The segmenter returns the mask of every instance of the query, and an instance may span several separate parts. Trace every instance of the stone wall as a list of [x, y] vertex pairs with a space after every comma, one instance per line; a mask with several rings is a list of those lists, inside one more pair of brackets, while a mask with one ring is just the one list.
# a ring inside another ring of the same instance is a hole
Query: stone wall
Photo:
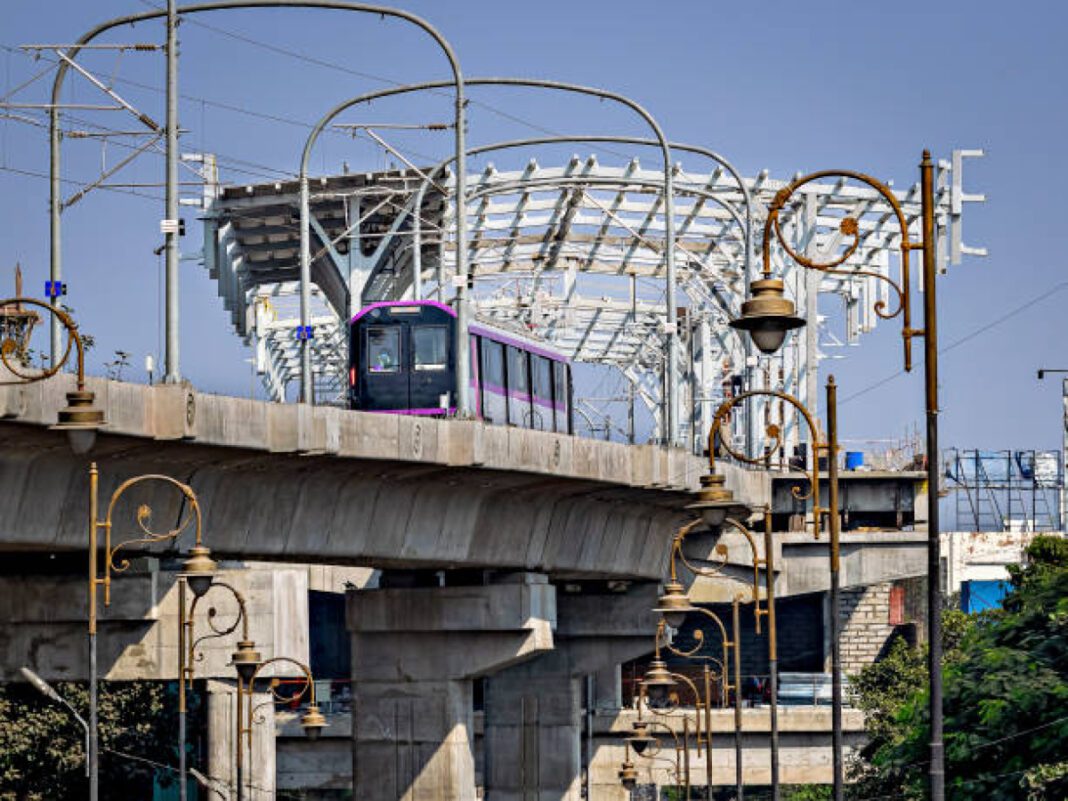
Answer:
[[842, 589], [841, 594], [841, 607], [839, 611], [841, 626], [841, 655], [843, 672], [848, 675], [857, 673], [863, 667], [877, 660], [896, 628], [890, 624], [890, 598], [893, 582], [887, 582], [864, 587]]

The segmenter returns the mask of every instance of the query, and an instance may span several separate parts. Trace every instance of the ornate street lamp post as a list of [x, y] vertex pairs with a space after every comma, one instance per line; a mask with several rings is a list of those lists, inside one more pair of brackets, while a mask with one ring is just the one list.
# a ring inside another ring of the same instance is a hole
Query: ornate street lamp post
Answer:
[[[708, 618], [716, 625], [721, 637], [722, 661], [720, 659], [723, 700], [727, 699], [732, 689], [734, 693], [734, 731], [736, 770], [736, 789], [739, 801], [744, 800], [744, 789], [742, 763], [741, 659], [741, 649], [739, 611], [739, 598], [735, 597], [732, 602], [733, 639], [729, 636], [722, 620], [712, 611], [692, 604], [675, 577], [673, 564], [673, 580], [665, 586], [665, 591], [654, 610], [663, 616], [657, 631], [657, 645], [653, 661], [642, 685], [662, 694], [672, 682], [664, 680], [669, 677], [665, 661], [661, 660], [659, 650], [664, 627], [678, 628], [689, 614], [696, 613]], [[666, 649], [681, 657], [693, 659], [706, 640], [703, 630], [698, 627], [693, 634], [698, 643], [690, 651], [683, 651], [665, 642]], [[711, 763], [711, 714], [706, 705], [707, 754], [706, 767], [708, 788], [712, 786]], [[729, 682], [729, 666], [728, 653], [733, 648], [734, 680]], [[705, 666], [706, 700], [710, 695], [709, 670]]]
[[[57, 374], [69, 360], [72, 350], [76, 352], [76, 390], [67, 394], [67, 406], [59, 411], [57, 424], [53, 428], [67, 433], [71, 450], [78, 455], [87, 453], [95, 442], [97, 431], [105, 424], [103, 412], [94, 407], [95, 394], [86, 389], [83, 339], [72, 317], [66, 312], [50, 304], [29, 297], [16, 297], [0, 300], [0, 318], [4, 323], [0, 336], [0, 361], [13, 378], [0, 377], [0, 386], [26, 384], [45, 380]], [[49, 313], [68, 334], [65, 346], [49, 368], [34, 369], [27, 367], [29, 337], [37, 319], [37, 313], [25, 310], [26, 306], [42, 309]]]
[[[183, 564], [182, 572], [194, 594], [202, 594], [208, 590], [216, 567], [208, 549], [201, 544], [202, 516], [197, 498], [191, 487], [169, 476], [153, 474], [142, 475], [126, 480], [112, 494], [103, 520], [98, 520], [98, 493], [99, 473], [94, 462], [90, 467], [89, 579], [90, 722], [89, 727], [90, 801], [97, 801], [99, 796], [98, 745], [98, 682], [97, 651], [98, 587], [104, 587], [104, 607], [110, 606], [112, 573], [121, 573], [129, 568], [130, 562], [125, 557], [116, 562], [116, 555], [121, 549], [136, 545], [146, 546], [176, 540], [194, 522], [195, 540], [189, 556]], [[151, 529], [152, 508], [143, 503], [137, 510], [136, 521], [142, 535], [113, 545], [112, 536], [115, 508], [121, 497], [130, 489], [151, 482], [159, 482], [178, 489], [189, 509], [175, 526], [167, 531], [156, 532]], [[104, 567], [102, 577], [98, 569], [98, 538], [101, 528], [104, 533]]]
[[215, 620], [218, 614], [214, 606], [208, 608], [207, 614], [209, 633], [195, 637], [195, 615], [199, 603], [208, 592], [194, 593], [193, 601], [186, 609], [186, 584], [192, 587], [197, 578], [183, 574], [179, 578], [179, 679], [180, 775], [182, 779], [182, 801], [185, 799], [187, 683], [191, 691], [195, 674], [195, 663], [204, 656], [197, 653], [199, 646], [207, 640], [224, 637], [234, 632], [238, 626], [242, 627], [242, 641], [249, 641], [249, 619], [246, 602], [242, 594], [231, 585], [223, 581], [215, 580], [208, 586], [208, 591], [218, 588], [229, 592], [237, 603], [238, 613], [229, 625], [221, 626]]
[[[792, 487], [792, 495], [801, 500], [813, 500], [812, 528], [814, 537], [819, 539], [824, 515], [828, 517], [829, 541], [831, 670], [832, 674], [832, 742], [835, 797], [840, 801], [844, 783], [844, 770], [842, 740], [842, 684], [840, 650], [840, 519], [838, 509], [838, 490], [837, 387], [831, 375], [827, 383], [827, 437], [823, 437], [812, 415], [800, 401], [788, 393], [772, 390], [753, 390], [728, 399], [716, 411], [708, 436], [709, 473], [701, 478], [702, 488], [697, 502], [689, 505], [688, 509], [700, 513], [708, 527], [717, 531], [726, 521], [744, 534], [753, 554], [753, 583], [758, 625], [761, 614], [769, 614], [769, 670], [772, 685], [772, 785], [774, 801], [778, 801], [780, 791], [778, 778], [777, 649], [772, 590], [773, 576], [766, 562], [769, 599], [767, 613], [760, 610], [757, 594], [758, 560], [755, 542], [745, 527], [736, 521], [745, 515], [746, 507], [734, 500], [732, 492], [725, 488], [724, 477], [715, 472], [716, 445], [738, 461], [760, 466], [767, 464], [767, 456], [752, 457], [734, 450], [729, 437], [721, 436], [722, 429], [732, 409], [751, 397], [766, 396], [780, 399], [794, 406], [806, 423], [813, 443], [813, 462], [807, 491]], [[820, 505], [819, 458], [821, 454], [827, 457], [829, 500], [827, 508]], [[702, 572], [688, 562], [682, 549], [682, 544], [690, 528], [681, 529], [673, 549], [672, 570], [675, 554], [695, 573]], [[765, 561], [772, 556], [770, 508], [765, 519]], [[768, 433], [775, 448], [780, 444], [780, 430], [775, 426], [768, 426]]]
[[[756, 634], [761, 634], [761, 617], [768, 617], [768, 641], [767, 645], [770, 692], [770, 767], [773, 801], [779, 801], [778, 711], [777, 706], [778, 677], [777, 656], [777, 635], [774, 587], [774, 564], [771, 509], [766, 507], [764, 517], [764, 558], [760, 557], [753, 536], [745, 526], [732, 516], [725, 517], [720, 527], [711, 529], [711, 533], [718, 539], [721, 533], [723, 523], [743, 535], [750, 549], [753, 569], [752, 585]], [[685, 615], [684, 609], [691, 607], [682, 584], [678, 582], [677, 560], [682, 562], [694, 576], [721, 577], [722, 566], [712, 569], [697, 565], [686, 556], [684, 545], [688, 536], [705, 532], [694, 532], [697, 522], [681, 528], [675, 537], [670, 564], [671, 580], [665, 587], [665, 595], [661, 597], [660, 607], [665, 621], [677, 629]], [[760, 609], [759, 584], [759, 569], [762, 564], [765, 570], [766, 608]], [[718, 542], [715, 553], [725, 559], [727, 555], [725, 546]]]
[[[928, 502], [927, 599], [930, 741], [928, 781], [930, 801], [944, 801], [944, 749], [943, 745], [940, 528], [937, 487], [939, 483], [936, 277], [937, 271], [933, 164], [928, 150], [924, 150], [920, 165], [921, 205], [921, 240], [913, 240], [901, 203], [888, 186], [866, 174], [844, 170], [825, 170], [799, 177], [776, 194], [765, 222], [762, 253], [764, 281], [771, 281], [771, 240], [773, 231], [788, 256], [806, 269], [851, 276], [865, 276], [885, 281], [896, 295], [897, 307], [888, 312], [884, 300], [876, 301], [874, 313], [887, 320], [901, 315], [904, 365], [906, 372], [912, 369], [912, 338], [923, 337], [925, 348], [924, 357]], [[843, 253], [829, 262], [816, 262], [792, 250], [781, 232], [780, 214], [794, 192], [804, 185], [825, 178], [849, 179], [868, 185], [887, 201], [900, 230], [901, 284], [880, 273], [856, 269], [839, 269], [860, 247], [859, 221], [853, 216], [843, 217], [839, 232], [853, 239]], [[760, 335], [774, 352], [782, 342], [772, 342], [768, 333], [780, 329], [787, 330], [802, 323], [785, 307], [769, 310], [743, 307], [743, 315], [730, 324], [737, 329], [750, 331], [756, 343]], [[923, 263], [922, 285], [924, 328], [912, 328], [911, 306], [910, 255], [913, 250], [921, 250]], [[781, 281], [778, 289], [769, 286], [769, 296], [782, 297]], [[839, 786], [835, 794], [836, 801], [842, 797]], [[754, 293], [759, 282], [753, 282]]]
[[[274, 684], [270, 688], [272, 699], [266, 703], [273, 706], [277, 702], [294, 703], [307, 694], [309, 698], [309, 705], [300, 722], [305, 737], [309, 740], [317, 740], [322, 732], [328, 725], [317, 704], [313, 673], [308, 666], [299, 660], [284, 656], [276, 657], [262, 661], [251, 640], [246, 639], [238, 643], [239, 648], [231, 660], [238, 673], [236, 726], [237, 798], [241, 801], [245, 796], [245, 788], [242, 779], [243, 738], [246, 738], [251, 762], [253, 722], [263, 722], [255, 713], [258, 708], [252, 706], [255, 683], [262, 670], [270, 665], [286, 663], [298, 668], [302, 674], [303, 682], [296, 691], [290, 694], [280, 693]], [[242, 694], [247, 695], [247, 703], [243, 703]]]

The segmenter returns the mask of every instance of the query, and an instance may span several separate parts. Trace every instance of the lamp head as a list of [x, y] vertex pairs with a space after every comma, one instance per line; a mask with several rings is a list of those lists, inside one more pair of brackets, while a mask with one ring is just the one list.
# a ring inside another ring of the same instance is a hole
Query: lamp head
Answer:
[[684, 623], [686, 616], [693, 608], [682, 584], [678, 582], [673, 581], [665, 584], [663, 594], [659, 596], [657, 607], [653, 611], [661, 615], [667, 625], [673, 629], [678, 629]]
[[637, 771], [633, 763], [625, 760], [620, 766], [618, 775], [621, 785], [628, 790], [633, 790], [637, 783]]
[[700, 476], [701, 488], [697, 493], [697, 501], [686, 506], [687, 510], [700, 514], [704, 523], [711, 529], [715, 530], [722, 526], [728, 517], [738, 520], [745, 520], [751, 513], [750, 508], [745, 504], [735, 500], [733, 491], [725, 487], [725, 477], [715, 472]]
[[207, 593], [211, 586], [218, 568], [217, 564], [210, 556], [210, 548], [198, 545], [190, 549], [190, 557], [183, 562], [180, 577], [185, 578], [190, 589], [197, 598], [201, 597]]
[[313, 741], [318, 740], [323, 729], [327, 727], [328, 723], [317, 705], [312, 704], [308, 708], [307, 712], [302, 716], [300, 724], [304, 734], [307, 739]]
[[644, 721], [639, 720], [632, 724], [635, 733], [629, 737], [625, 738], [625, 742], [640, 756], [652, 745], [656, 742], [655, 738], [649, 733], [648, 724]]
[[103, 411], [94, 407], [95, 395], [92, 391], [80, 390], [67, 393], [67, 406], [58, 412], [58, 422], [52, 429], [66, 431], [72, 451], [78, 456], [87, 453], [95, 444], [97, 432], [105, 423]]
[[238, 642], [238, 650], [233, 654], [231, 663], [242, 680], [247, 683], [251, 681], [261, 661], [261, 654], [255, 650], [255, 643], [249, 639]]
[[668, 702], [669, 691], [678, 684], [672, 677], [664, 660], [656, 657], [651, 663], [641, 683], [646, 689], [650, 705], [655, 708], [663, 707]]
[[729, 323], [735, 329], [749, 332], [755, 345], [765, 354], [774, 354], [782, 345], [788, 331], [805, 325], [805, 320], [795, 315], [794, 303], [784, 296], [784, 283], [779, 279], [765, 278], [751, 283], [752, 298], [742, 304], [742, 315]]

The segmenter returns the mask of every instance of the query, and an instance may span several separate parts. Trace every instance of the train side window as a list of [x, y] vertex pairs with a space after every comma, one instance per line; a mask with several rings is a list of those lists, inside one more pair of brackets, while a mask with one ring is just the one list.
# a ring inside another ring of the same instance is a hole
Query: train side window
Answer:
[[525, 394], [529, 393], [529, 383], [527, 369], [527, 353], [512, 346], [507, 346], [508, 360], [507, 364], [508, 372], [508, 390]]
[[482, 379], [484, 383], [494, 385], [498, 389], [503, 390], [505, 384], [504, 375], [504, 346], [500, 343], [484, 338], [481, 340], [482, 346]]
[[394, 373], [400, 371], [400, 327], [368, 327], [367, 332], [367, 356], [368, 372], [373, 373]]
[[554, 399], [557, 405], [565, 406], [567, 402], [567, 394], [568, 390], [566, 372], [566, 366], [563, 362], [555, 361], [552, 363], [555, 388]]
[[448, 329], [444, 326], [421, 326], [411, 328], [413, 359], [413, 368], [418, 371], [438, 371], [445, 370], [447, 366]]
[[532, 355], [532, 368], [533, 390], [535, 396], [543, 400], [552, 402], [551, 365], [550, 360], [545, 357], [537, 355]]

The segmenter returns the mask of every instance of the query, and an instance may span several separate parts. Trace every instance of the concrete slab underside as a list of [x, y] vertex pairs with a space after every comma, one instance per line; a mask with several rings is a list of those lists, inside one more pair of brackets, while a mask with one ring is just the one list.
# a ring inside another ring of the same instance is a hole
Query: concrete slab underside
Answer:
[[[670, 537], [681, 519], [685, 494], [610, 485], [524, 473], [396, 462], [266, 453], [233, 448], [209, 447], [180, 441], [146, 441], [133, 438], [104, 436], [92, 455], [101, 463], [101, 498], [106, 500], [122, 480], [142, 473], [163, 473], [191, 483], [204, 511], [204, 540], [217, 555], [232, 558], [400, 567], [527, 569], [557, 575], [654, 578], [662, 574]], [[33, 427], [0, 423], [0, 541], [4, 550], [69, 551], [85, 549], [88, 505], [88, 460], [71, 455], [61, 434]], [[172, 488], [159, 484], [129, 493], [129, 506], [117, 508], [115, 537], [134, 536], [136, 505], [148, 503], [160, 527], [179, 519], [181, 498]], [[169, 552], [185, 549], [190, 541], [184, 537]]]

